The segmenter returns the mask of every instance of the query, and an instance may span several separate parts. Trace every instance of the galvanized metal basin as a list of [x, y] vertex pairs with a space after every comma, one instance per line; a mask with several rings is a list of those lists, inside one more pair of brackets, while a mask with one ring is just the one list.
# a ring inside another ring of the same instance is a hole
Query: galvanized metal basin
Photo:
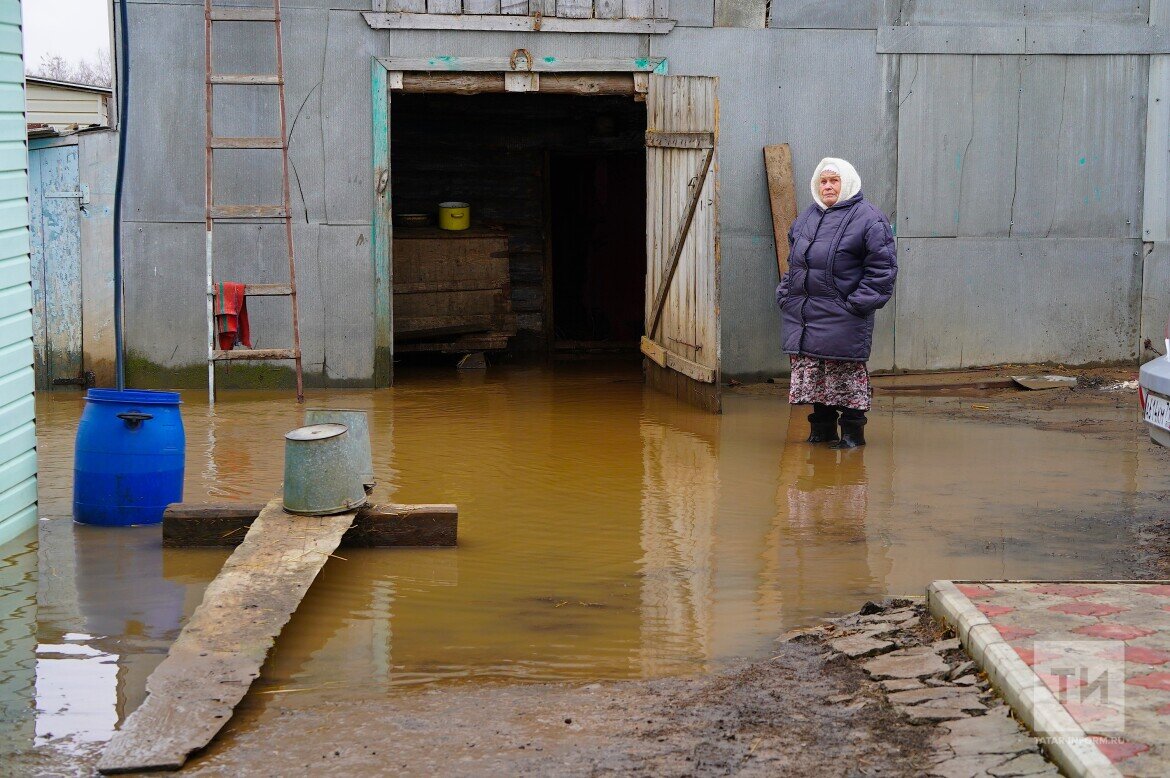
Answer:
[[348, 439], [348, 428], [343, 424], [315, 424], [296, 429], [286, 434], [283, 500], [286, 512], [304, 515], [325, 515], [348, 512], [366, 503], [366, 496], [355, 448]]
[[344, 424], [348, 429], [348, 442], [354, 449], [353, 455], [359, 466], [360, 475], [368, 493], [376, 484], [373, 471], [371, 444], [367, 412], [359, 410], [312, 408], [305, 411], [305, 425], [330, 424]]

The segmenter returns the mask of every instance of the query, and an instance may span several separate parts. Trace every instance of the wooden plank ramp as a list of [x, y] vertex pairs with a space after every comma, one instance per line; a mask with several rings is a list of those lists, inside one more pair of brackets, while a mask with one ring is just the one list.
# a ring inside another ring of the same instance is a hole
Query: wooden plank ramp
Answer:
[[353, 522], [357, 511], [316, 518], [285, 513], [280, 496], [267, 503], [240, 544], [208, 587], [202, 600], [162, 663], [147, 680], [147, 698], [116, 733], [99, 760], [98, 769], [103, 774], [180, 769], [191, 753], [206, 746], [225, 724], [259, 672], [271, 647], [319, 572]]

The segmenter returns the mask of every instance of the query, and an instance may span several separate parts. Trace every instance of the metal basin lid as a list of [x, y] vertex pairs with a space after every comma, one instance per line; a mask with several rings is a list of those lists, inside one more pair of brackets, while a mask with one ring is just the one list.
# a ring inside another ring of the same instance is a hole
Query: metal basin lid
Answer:
[[306, 441], [321, 440], [336, 437], [347, 432], [348, 428], [345, 424], [329, 423], [321, 423], [302, 427], [288, 432], [285, 436], [286, 440], [299, 441]]

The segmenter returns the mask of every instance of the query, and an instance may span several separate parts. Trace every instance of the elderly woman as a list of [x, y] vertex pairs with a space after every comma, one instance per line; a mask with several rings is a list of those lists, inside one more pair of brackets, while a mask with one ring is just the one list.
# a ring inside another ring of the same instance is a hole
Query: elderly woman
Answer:
[[896, 252], [891, 224], [882, 212], [863, 197], [859, 174], [848, 161], [827, 157], [818, 164], [811, 182], [814, 204], [798, 216], [789, 233], [789, 267], [775, 293], [782, 312], [784, 350], [790, 355], [792, 369], [789, 401], [793, 404], [812, 404], [810, 443], [834, 441], [833, 448], [852, 448], [866, 444], [863, 433], [870, 402], [869, 375], [865, 364], [871, 352], [874, 312], [884, 306], [892, 295], [897, 271]]

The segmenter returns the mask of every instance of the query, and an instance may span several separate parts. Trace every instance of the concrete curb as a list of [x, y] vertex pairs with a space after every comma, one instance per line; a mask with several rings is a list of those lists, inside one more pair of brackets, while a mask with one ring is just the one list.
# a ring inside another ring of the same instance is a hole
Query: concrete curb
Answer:
[[978, 664], [1026, 727], [1044, 741], [1045, 750], [1066, 775], [1075, 778], [1120, 778], [1121, 774], [1059, 702], [1048, 688], [985, 617], [952, 581], [933, 581], [927, 588], [927, 605], [932, 615], [950, 625], [973, 660]]

